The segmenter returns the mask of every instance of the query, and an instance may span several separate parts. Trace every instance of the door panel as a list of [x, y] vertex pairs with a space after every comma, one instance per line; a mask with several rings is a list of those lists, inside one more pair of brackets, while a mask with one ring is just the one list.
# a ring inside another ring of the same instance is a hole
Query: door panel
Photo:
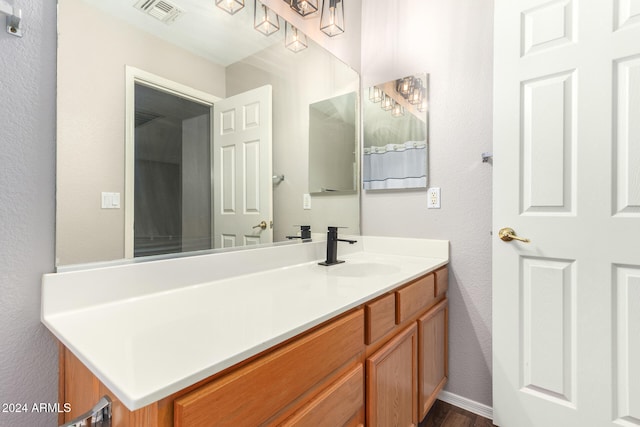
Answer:
[[[504, 427], [640, 426], [640, 273], [640, 99], [640, 3], [636, 0], [603, 1], [550, 0], [495, 0], [494, 41], [494, 152], [493, 335], [494, 423]], [[498, 229], [511, 226], [518, 235], [531, 239], [531, 243], [499, 240]]]
[[[271, 86], [264, 86], [221, 100], [215, 104], [214, 135], [214, 183], [214, 223], [215, 247], [229, 247], [239, 245], [253, 245], [272, 242], [273, 234], [271, 226], [272, 216], [271, 113]], [[268, 225], [264, 228], [258, 226], [263, 220]]]

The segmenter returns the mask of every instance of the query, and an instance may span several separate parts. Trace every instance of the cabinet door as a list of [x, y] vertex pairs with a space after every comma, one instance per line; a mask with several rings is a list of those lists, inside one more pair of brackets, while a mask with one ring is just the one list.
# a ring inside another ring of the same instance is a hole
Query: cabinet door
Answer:
[[391, 426], [406, 427], [417, 426], [417, 325], [413, 323], [367, 359], [367, 418], [369, 427], [386, 427]]
[[281, 427], [322, 427], [355, 426], [362, 425], [362, 421], [364, 402], [364, 369], [361, 362], [341, 377], [302, 408], [291, 417], [281, 424]]
[[438, 394], [447, 381], [448, 371], [447, 361], [448, 357], [448, 300], [445, 299], [429, 311], [425, 315], [418, 319], [419, 353], [419, 373], [419, 389], [420, 419], [423, 419], [433, 404]]

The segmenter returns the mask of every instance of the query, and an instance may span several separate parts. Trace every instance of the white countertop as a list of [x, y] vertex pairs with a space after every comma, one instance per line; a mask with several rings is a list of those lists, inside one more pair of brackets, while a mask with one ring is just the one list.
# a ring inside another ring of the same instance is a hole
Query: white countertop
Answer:
[[161, 399], [363, 303], [425, 273], [448, 263], [448, 241], [357, 236], [357, 245], [340, 244], [338, 253], [345, 263], [329, 267], [316, 265], [324, 259], [325, 242], [314, 242], [217, 254], [49, 274], [43, 276], [42, 322], [132, 411]]

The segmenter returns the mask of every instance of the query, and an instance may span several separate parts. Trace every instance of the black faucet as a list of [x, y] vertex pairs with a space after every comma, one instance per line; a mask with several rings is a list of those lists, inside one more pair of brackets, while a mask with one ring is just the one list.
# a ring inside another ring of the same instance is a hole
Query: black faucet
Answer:
[[350, 244], [354, 244], [358, 240], [338, 239], [338, 227], [331, 226], [328, 227], [327, 240], [327, 257], [325, 261], [319, 263], [319, 265], [328, 266], [337, 264], [345, 262], [341, 260], [337, 260], [337, 242], [346, 242]]
[[288, 239], [300, 239], [304, 242], [309, 241], [311, 241], [311, 226], [307, 225], [301, 225], [300, 228], [300, 236], [284, 236]]

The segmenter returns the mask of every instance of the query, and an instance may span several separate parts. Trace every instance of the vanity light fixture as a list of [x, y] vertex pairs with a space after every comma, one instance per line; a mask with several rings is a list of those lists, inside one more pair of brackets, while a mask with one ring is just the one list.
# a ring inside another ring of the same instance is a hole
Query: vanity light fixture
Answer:
[[320, 27], [321, 31], [331, 37], [335, 36], [344, 32], [344, 0], [323, 0]]
[[392, 98], [387, 95], [387, 94], [383, 93], [383, 94], [381, 102], [381, 108], [386, 111], [392, 110], [394, 106], [395, 102]]
[[307, 36], [297, 28], [287, 21], [285, 27], [285, 46], [290, 50], [296, 53], [308, 47]]
[[290, 4], [290, 7], [300, 15], [305, 17], [318, 11], [318, 0], [284, 0]]
[[399, 117], [404, 115], [404, 107], [398, 103], [396, 103], [393, 105], [392, 112], [393, 113], [391, 113], [393, 117]]
[[421, 80], [417, 79], [415, 82], [414, 86], [411, 91], [408, 100], [408, 102], [414, 105], [418, 105], [421, 104], [424, 97], [424, 91], [423, 89]]
[[422, 102], [419, 104], [417, 108], [419, 112], [425, 112], [427, 109], [427, 102], [426, 97], [423, 96]]
[[406, 99], [412, 91], [414, 84], [414, 76], [409, 76], [404, 78], [397, 80], [396, 85], [396, 91], [402, 95]]
[[215, 0], [215, 5], [232, 15], [236, 13], [245, 7], [244, 0]]
[[267, 36], [269, 36], [279, 30], [279, 18], [277, 14], [259, 1], [258, 0], [254, 0], [254, 29]]
[[371, 86], [369, 89], [369, 100], [375, 103], [380, 102], [382, 99], [383, 91], [382, 93], [381, 89], [375, 86]]

